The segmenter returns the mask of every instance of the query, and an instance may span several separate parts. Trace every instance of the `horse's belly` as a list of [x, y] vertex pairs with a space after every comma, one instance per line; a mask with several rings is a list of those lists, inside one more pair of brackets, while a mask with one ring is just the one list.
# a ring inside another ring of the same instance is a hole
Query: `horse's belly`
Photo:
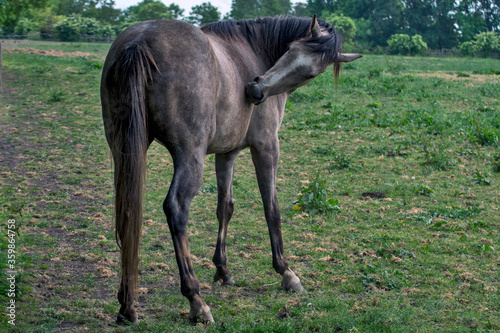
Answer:
[[248, 106], [247, 108], [239, 109], [241, 112], [223, 112], [219, 111], [216, 118], [216, 130], [213, 138], [208, 146], [207, 153], [225, 153], [233, 151], [237, 149], [241, 149], [245, 148], [245, 143], [253, 107]]

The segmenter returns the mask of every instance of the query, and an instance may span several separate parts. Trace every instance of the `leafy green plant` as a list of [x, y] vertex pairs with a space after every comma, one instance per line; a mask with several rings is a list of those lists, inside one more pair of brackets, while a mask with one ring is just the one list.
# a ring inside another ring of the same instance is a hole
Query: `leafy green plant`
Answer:
[[494, 128], [485, 121], [481, 122], [477, 116], [473, 115], [471, 118], [471, 125], [472, 129], [467, 133], [471, 141], [471, 142], [475, 142], [483, 146], [498, 146], [500, 143], [500, 131]]
[[475, 47], [473, 42], [469, 41], [462, 43], [459, 47], [460, 53], [464, 56], [472, 56], [474, 55]]
[[296, 212], [304, 211], [310, 214], [325, 213], [335, 211], [340, 211], [339, 201], [333, 198], [329, 198], [329, 196], [326, 184], [322, 176], [316, 172], [316, 176], [307, 188], [302, 189], [298, 199], [292, 209]]
[[413, 55], [422, 54], [428, 50], [427, 44], [423, 41], [422, 36], [418, 35], [418, 34], [411, 37], [406, 34], [396, 34], [391, 36], [389, 40], [387, 41], [389, 50], [392, 54]]
[[[355, 166], [352, 157], [344, 153], [338, 153], [333, 157], [333, 161], [327, 169], [330, 170], [339, 169], [341, 170], [353, 168]], [[363, 167], [359, 166], [357, 167], [361, 168]]]
[[64, 95], [66, 94], [62, 91], [53, 91], [50, 96], [48, 100], [49, 103], [53, 103], [60, 102], [64, 100]]
[[488, 57], [494, 52], [500, 52], [500, 36], [495, 32], [489, 31], [491, 32], [484, 32], [479, 34], [475, 36], [474, 50], [478, 53], [484, 57]]
[[475, 171], [473, 174], [471, 179], [470, 180], [474, 183], [480, 185], [485, 185], [489, 186], [495, 183], [494, 182], [494, 181], [490, 179], [486, 178], [488, 177], [488, 174], [483, 173], [479, 171]]
[[427, 185], [423, 184], [419, 184], [414, 187], [414, 192], [419, 195], [425, 196], [429, 196], [433, 195], [434, 191]]
[[218, 189], [216, 184], [212, 183], [207, 185], [206, 185], [201, 188], [200, 191], [203, 193], [217, 193]]
[[441, 171], [447, 170], [455, 166], [456, 162], [445, 149], [443, 144], [436, 148], [430, 141], [424, 140], [422, 143], [424, 164], [436, 170]]
[[500, 173], [500, 152], [493, 157], [493, 171], [498, 173], [499, 171]]

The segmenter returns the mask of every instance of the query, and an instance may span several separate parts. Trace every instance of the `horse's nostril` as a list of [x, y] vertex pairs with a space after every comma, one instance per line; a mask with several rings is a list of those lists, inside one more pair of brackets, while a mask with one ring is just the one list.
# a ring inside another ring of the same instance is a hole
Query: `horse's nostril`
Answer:
[[260, 79], [260, 77], [255, 77], [254, 80], [255, 83], [258, 83]]

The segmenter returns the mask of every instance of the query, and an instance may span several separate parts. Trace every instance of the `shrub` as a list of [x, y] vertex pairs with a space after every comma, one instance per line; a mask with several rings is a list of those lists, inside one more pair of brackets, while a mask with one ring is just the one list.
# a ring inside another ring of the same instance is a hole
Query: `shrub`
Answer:
[[389, 50], [392, 54], [413, 55], [421, 54], [425, 53], [428, 49], [427, 44], [423, 41], [422, 36], [417, 34], [410, 38], [410, 36], [406, 34], [396, 34], [392, 35], [388, 41], [388, 46]]
[[459, 47], [460, 53], [465, 56], [473, 56], [475, 46], [473, 42], [469, 41], [462, 43]]
[[80, 15], [71, 15], [66, 18], [54, 26], [57, 32], [60, 39], [64, 41], [77, 41], [80, 34], [89, 35], [94, 35], [97, 37], [112, 37], [116, 34], [112, 26], [111, 25], [98, 22], [96, 19], [83, 17]]
[[395, 54], [409, 54], [411, 49], [411, 38], [406, 34], [394, 34], [396, 35], [392, 35], [388, 41], [388, 46], [390, 53]]
[[66, 18], [55, 25], [54, 27], [57, 32], [59, 38], [63, 41], [77, 41], [81, 30], [81, 15], [71, 15]]
[[32, 34], [38, 32], [39, 32], [39, 27], [36, 23], [31, 21], [26, 18], [20, 18], [16, 25], [14, 29], [14, 34], [19, 35], [25, 35]]
[[342, 15], [332, 14], [326, 18], [326, 21], [336, 28], [336, 30], [340, 32], [342, 36], [345, 43], [349, 43], [353, 41], [356, 35], [357, 28], [355, 22], [349, 17]]
[[459, 47], [460, 51], [462, 55], [467, 56], [477, 55], [483, 57], [489, 57], [493, 53], [500, 53], [500, 34], [493, 32], [485, 32], [478, 34], [474, 37], [475, 41], [469, 41], [462, 43]]
[[414, 35], [411, 39], [411, 48], [410, 52], [412, 55], [423, 54], [428, 51], [428, 48], [427, 43], [424, 42], [422, 36], [417, 34], [418, 35]]
[[496, 52], [500, 52], [500, 38], [497, 33], [493, 32], [485, 32], [479, 34], [475, 36], [474, 51], [478, 53], [484, 57], [489, 57], [492, 53]]

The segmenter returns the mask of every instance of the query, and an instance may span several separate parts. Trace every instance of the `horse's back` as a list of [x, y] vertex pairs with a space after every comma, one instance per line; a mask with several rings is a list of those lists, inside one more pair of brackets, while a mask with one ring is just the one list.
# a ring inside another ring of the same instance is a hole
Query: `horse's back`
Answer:
[[[143, 21], [128, 28], [119, 35], [110, 49], [105, 66], [104, 71], [111, 69], [114, 62], [124, 50], [135, 44], [141, 43], [147, 46], [151, 53], [155, 63], [152, 73], [151, 83], [147, 87], [146, 99], [149, 129], [153, 137], [168, 147], [183, 145], [192, 146], [206, 146], [215, 131], [215, 109], [217, 90], [217, 65], [210, 42], [204, 33], [198, 28], [184, 22], [171, 20]], [[189, 139], [185, 137], [186, 132], [194, 135]]]

